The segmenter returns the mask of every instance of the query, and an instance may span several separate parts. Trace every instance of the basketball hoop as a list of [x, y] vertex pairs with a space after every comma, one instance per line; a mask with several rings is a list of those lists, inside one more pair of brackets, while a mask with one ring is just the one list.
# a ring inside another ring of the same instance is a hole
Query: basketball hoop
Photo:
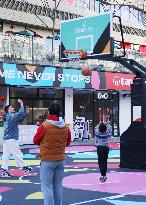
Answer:
[[87, 58], [87, 52], [83, 50], [64, 50], [63, 54], [64, 52], [64, 54], [67, 58], [69, 62], [74, 62], [82, 60], [86, 60]]

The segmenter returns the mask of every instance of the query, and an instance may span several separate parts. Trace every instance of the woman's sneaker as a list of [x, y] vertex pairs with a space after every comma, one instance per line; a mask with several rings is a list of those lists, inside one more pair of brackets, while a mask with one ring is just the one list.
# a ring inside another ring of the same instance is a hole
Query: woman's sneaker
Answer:
[[99, 179], [100, 183], [101, 181], [102, 183], [103, 177], [102, 175]]
[[101, 176], [99, 180], [100, 180], [100, 182], [104, 183], [107, 179], [107, 177], [105, 176]]
[[1, 176], [1, 177], [5, 178], [3, 177], [13, 177], [13, 175], [12, 175], [6, 170], [2, 169]]
[[102, 180], [103, 184], [107, 179], [107, 177], [105, 175]]
[[24, 172], [27, 174], [27, 173], [31, 173], [34, 169], [33, 167], [23, 167]]

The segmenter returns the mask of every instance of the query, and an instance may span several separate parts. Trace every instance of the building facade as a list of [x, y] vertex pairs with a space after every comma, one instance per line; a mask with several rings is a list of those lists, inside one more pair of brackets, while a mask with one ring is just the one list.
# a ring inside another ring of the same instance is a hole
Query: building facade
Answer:
[[[56, 41], [55, 39], [53, 51], [56, 55], [55, 62], [54, 60], [55, 65], [60, 65], [58, 58], [59, 43], [57, 33], [59, 36], [60, 23], [61, 21], [85, 16], [89, 16], [101, 14], [104, 12], [111, 12], [115, 15], [121, 17], [123, 28], [124, 38], [127, 55], [128, 58], [132, 57], [145, 66], [146, 43], [145, 39], [146, 35], [145, 18], [145, 2], [137, 4], [136, 1], [133, 3], [129, 3], [129, 1], [116, 1], [118, 4], [113, 1], [76, 0], [68, 1], [69, 0], [56, 1], [58, 6], [54, 12], [55, 1], [40, 0], [40, 1], [29, 0], [25, 1], [5, 0], [1, 0], [0, 5], [0, 40], [1, 44], [0, 53], [0, 59], [3, 60], [13, 61], [25, 63], [31, 63], [48, 64], [52, 64], [48, 60], [47, 56], [52, 50], [52, 36], [53, 18], [55, 15], [55, 25], [54, 23]], [[120, 55], [123, 49], [120, 27], [118, 19], [114, 17], [113, 20], [113, 35], [115, 43], [115, 55]], [[101, 63], [96, 60], [87, 62], [91, 65], [95, 64], [96, 65]], [[120, 65], [115, 64], [114, 68], [122, 71]], [[102, 62], [106, 69], [111, 69], [106, 64], [106, 62]]]
[[0, 87], [1, 85], [0, 94], [0, 109], [1, 111], [6, 104], [11, 104], [17, 110], [19, 105], [18, 105], [17, 101], [20, 97], [24, 102], [24, 104], [30, 107], [30, 115], [23, 121], [21, 126], [25, 126], [25, 130], [33, 126], [36, 131], [36, 124], [43, 122], [46, 118], [50, 103], [55, 102], [59, 103], [62, 108], [62, 115], [66, 122], [73, 128], [73, 123], [76, 119], [76, 117], [85, 117], [89, 123], [89, 137], [94, 137], [94, 128], [100, 121], [110, 121], [113, 128], [113, 136], [118, 137], [127, 127], [130, 123], [131, 116], [130, 111], [130, 86], [133, 82], [134, 74], [130, 74], [92, 71], [92, 75], [87, 77], [83, 76], [80, 69], [60, 67], [34, 65], [1, 63], [0, 68]]
[[[81, 70], [76, 65], [60, 63], [58, 60], [59, 44], [58, 36], [60, 27], [61, 20], [66, 20], [79, 17], [96, 15], [109, 11], [121, 17], [122, 21], [127, 57], [133, 58], [145, 66], [146, 40], [145, 42], [146, 32], [144, 21], [145, 13], [145, 4], [141, 5], [123, 5], [121, 0], [119, 6], [111, 1], [94, 1], [90, 0], [80, 1], [75, 1], [62, 0], [55, 11], [55, 38], [52, 39], [53, 31], [52, 33], [54, 9], [54, 1], [35, 1], [31, 0], [27, 1], [17, 1], [1, 0], [0, 3], [0, 58], [0, 111], [8, 103], [12, 104], [16, 109], [18, 108], [17, 99], [22, 98], [25, 104], [31, 108], [30, 115], [23, 123], [24, 128], [22, 133], [25, 133], [29, 125], [33, 135], [37, 122], [41, 122], [46, 118], [48, 106], [52, 102], [58, 102], [62, 107], [62, 114], [68, 124], [73, 128], [73, 122], [77, 116], [86, 118], [89, 122], [89, 131], [90, 137], [92, 137], [94, 128], [102, 119], [107, 120], [109, 117], [113, 127], [113, 134], [116, 138], [131, 124], [131, 109], [130, 86], [135, 75], [117, 63], [102, 61], [95, 59], [86, 61], [87, 65], [94, 66], [91, 77], [85, 77], [81, 74]], [[122, 52], [123, 46], [121, 43], [121, 36], [119, 23], [115, 17], [113, 20], [113, 31], [115, 43], [115, 54], [118, 55]], [[48, 60], [48, 56], [52, 49], [52, 40], [54, 46], [53, 50], [56, 56], [52, 66], [52, 62]], [[139, 117], [136, 113], [135, 119]]]

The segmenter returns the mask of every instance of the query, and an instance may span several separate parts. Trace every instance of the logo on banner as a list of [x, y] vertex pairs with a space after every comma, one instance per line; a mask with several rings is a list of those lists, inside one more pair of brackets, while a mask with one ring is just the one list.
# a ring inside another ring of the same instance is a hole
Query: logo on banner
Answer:
[[109, 97], [108, 93], [98, 93], [97, 96], [98, 99], [108, 99]]
[[133, 79], [126, 78], [122, 78], [121, 76], [121, 78], [117, 76], [116, 75], [113, 79], [113, 84], [116, 86], [130, 86], [131, 83], [132, 85]]
[[[78, 28], [76, 28], [76, 32], [77, 34], [82, 33], [88, 32], [92, 32], [93, 28], [92, 26], [88, 26], [87, 23], [87, 21], [84, 21], [82, 25], [82, 27]], [[84, 38], [84, 37], [83, 36], [83, 38]]]

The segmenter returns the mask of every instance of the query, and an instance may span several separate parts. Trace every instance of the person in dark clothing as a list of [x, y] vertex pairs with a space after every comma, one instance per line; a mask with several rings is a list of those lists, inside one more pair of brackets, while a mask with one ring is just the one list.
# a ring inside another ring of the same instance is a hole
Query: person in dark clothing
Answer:
[[97, 147], [98, 162], [100, 170], [101, 176], [99, 180], [102, 182], [105, 182], [107, 179], [106, 175], [107, 169], [107, 161], [109, 152], [109, 148], [108, 143], [110, 138], [112, 134], [112, 129], [110, 125], [106, 125], [105, 123], [101, 122], [100, 124], [95, 127], [95, 138], [96, 142], [95, 143]]

